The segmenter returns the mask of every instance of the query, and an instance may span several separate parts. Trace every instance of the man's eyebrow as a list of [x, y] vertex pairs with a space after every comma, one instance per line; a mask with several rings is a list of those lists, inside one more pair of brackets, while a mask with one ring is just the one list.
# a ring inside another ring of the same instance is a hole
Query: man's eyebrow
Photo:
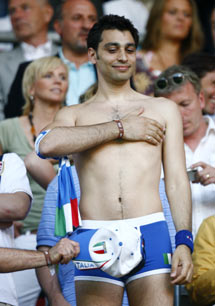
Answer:
[[179, 104], [188, 103], [186, 102], [191, 102], [193, 100], [189, 98], [185, 98], [179, 102]]
[[106, 48], [107, 48], [111, 46], [117, 46], [118, 48], [119, 44], [120, 43], [114, 42], [110, 42], [108, 43], [107, 43], [103, 46]]
[[[118, 47], [121, 45], [119, 43], [115, 42], [109, 42], [110, 43], [106, 43], [104, 46], [104, 48], [109, 48], [107, 47], [114, 46]], [[133, 43], [128, 43], [124, 46], [128, 47], [132, 47], [136, 48], [135, 44]]]

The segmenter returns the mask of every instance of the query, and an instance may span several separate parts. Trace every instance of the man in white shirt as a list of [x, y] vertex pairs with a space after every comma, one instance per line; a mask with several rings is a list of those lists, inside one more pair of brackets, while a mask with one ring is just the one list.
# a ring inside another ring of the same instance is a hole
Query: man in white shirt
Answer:
[[202, 116], [202, 110], [205, 106], [205, 99], [201, 87], [199, 79], [195, 73], [185, 66], [179, 66], [175, 65], [165, 70], [155, 82], [155, 96], [160, 96], [168, 98], [175, 102], [179, 107], [183, 121], [183, 126], [184, 142], [187, 168], [197, 169], [198, 170], [191, 182], [192, 198], [192, 230], [194, 237], [195, 237], [199, 227], [204, 219], [215, 214], [215, 145], [215, 122], [208, 116]]
[[[30, 208], [32, 198], [32, 194], [26, 172], [26, 169], [22, 160], [14, 153], [10, 153], [8, 154], [4, 154], [1, 162], [0, 163], [0, 247], [10, 248], [14, 247], [14, 234], [13, 221], [23, 219], [25, 218]], [[0, 304], [3, 303], [9, 304], [14, 306], [18, 305], [16, 291], [12, 274], [10, 273], [6, 273], [4, 274], [0, 274]]]
[[48, 40], [48, 26], [53, 15], [53, 9], [48, 0], [9, 0], [8, 3], [9, 13], [13, 30], [17, 40], [21, 43], [9, 52], [4, 52], [0, 54], [0, 64], [1, 68], [0, 75], [0, 120], [4, 118], [3, 110], [4, 106], [7, 102], [7, 97], [9, 90], [17, 71], [19, 64], [25, 61], [37, 59], [44, 56], [48, 56], [57, 53], [57, 47]]

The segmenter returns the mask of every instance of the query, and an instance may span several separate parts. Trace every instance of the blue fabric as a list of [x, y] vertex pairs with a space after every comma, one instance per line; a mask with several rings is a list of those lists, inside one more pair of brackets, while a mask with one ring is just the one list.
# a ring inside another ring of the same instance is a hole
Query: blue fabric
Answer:
[[187, 230], [181, 230], [179, 231], [178, 231], [175, 237], [175, 241], [176, 247], [182, 244], [187, 245], [190, 249], [192, 254], [193, 252], [193, 246], [194, 248], [193, 240], [193, 236], [191, 232]]
[[[40, 222], [37, 235], [37, 247], [42, 246], [48, 246], [52, 247], [62, 238], [60, 237], [54, 236], [55, 228], [55, 218], [56, 206], [58, 194], [58, 177], [56, 176], [53, 180], [48, 187], [44, 202], [44, 205]], [[72, 305], [76, 305], [75, 295], [75, 291], [73, 278], [74, 274], [74, 265], [71, 260], [67, 265], [59, 265], [59, 272], [58, 276], [63, 295], [68, 302]], [[80, 196], [80, 190], [79, 183], [76, 171], [74, 166], [71, 167], [72, 170], [73, 180], [76, 193], [79, 202]]]
[[61, 48], [59, 51], [60, 58], [62, 59], [64, 63], [68, 66], [69, 70], [69, 86], [66, 98], [66, 105], [70, 105], [77, 104], [79, 103], [79, 99], [82, 94], [85, 93], [88, 88], [95, 83], [97, 81], [94, 65], [90, 62], [83, 63], [78, 69], [75, 64], [64, 57], [63, 53]]
[[[161, 221], [152, 223], [146, 225], [140, 226], [140, 230], [144, 238], [145, 260], [144, 266], [135, 273], [131, 275], [129, 274], [119, 278], [114, 277], [106, 273], [99, 269], [80, 270], [75, 267], [75, 278], [79, 279], [78, 276], [83, 277], [87, 280], [91, 280], [91, 277], [96, 277], [115, 281], [114, 283], [119, 282], [119, 285], [123, 286], [127, 283], [134, 279], [138, 278], [138, 275], [142, 275], [140, 276], [143, 277], [149, 274], [154, 270], [159, 270], [163, 269], [170, 272], [171, 268], [170, 264], [165, 262], [164, 257], [165, 254], [172, 254], [172, 250], [170, 238], [168, 229], [166, 221]], [[91, 236], [97, 230], [90, 230], [92, 231]]]
[[[44, 205], [40, 222], [37, 235], [37, 247], [42, 246], [48, 246], [53, 247], [62, 237], [54, 237], [55, 225], [55, 216], [57, 199], [58, 187], [58, 180], [57, 175], [52, 181], [48, 187], [44, 202]], [[74, 284], [74, 265], [71, 260], [70, 263], [66, 265], [59, 265], [59, 272], [58, 276], [62, 291], [64, 297], [70, 304], [74, 306], [76, 305]], [[173, 223], [168, 201], [166, 196], [165, 189], [164, 181], [161, 179], [159, 188], [160, 196], [162, 203], [170, 234], [171, 241], [173, 250], [175, 247], [175, 228]], [[80, 188], [78, 179], [75, 167], [71, 166], [72, 172], [74, 185], [76, 192], [77, 197], [79, 202], [80, 196]], [[125, 293], [123, 300], [123, 306], [128, 306], [128, 299]]]
[[175, 236], [176, 232], [172, 217], [168, 200], [166, 195], [165, 188], [165, 184], [163, 179], [161, 179], [160, 182], [159, 189], [160, 197], [162, 204], [163, 210], [168, 227], [171, 241], [171, 243], [173, 251], [175, 250]]
[[[69, 159], [66, 157], [60, 159], [59, 163], [58, 180], [58, 199], [56, 207], [58, 208], [58, 213], [56, 213], [55, 224], [55, 235], [64, 236], [68, 233], [72, 233], [74, 229], [79, 226], [79, 218], [78, 203], [75, 189], [73, 181], [72, 172]], [[67, 212], [67, 216], [65, 216], [65, 212], [63, 206], [69, 204], [70, 209]]]

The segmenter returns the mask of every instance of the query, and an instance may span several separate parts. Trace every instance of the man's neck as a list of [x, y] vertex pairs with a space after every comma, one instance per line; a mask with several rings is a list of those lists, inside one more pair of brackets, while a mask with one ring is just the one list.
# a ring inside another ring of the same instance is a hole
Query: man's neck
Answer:
[[31, 45], [35, 47], [39, 47], [37, 46], [45, 44], [48, 40], [48, 37], [47, 32], [43, 33], [42, 31], [40, 34], [41, 35], [38, 35], [34, 37], [32, 37], [32, 36], [28, 38], [23, 41], [24, 42], [27, 44]]
[[103, 100], [108, 103], [115, 104], [125, 104], [125, 100], [127, 100], [134, 92], [130, 85], [130, 80], [126, 81], [121, 83], [121, 84], [117, 82], [114, 83], [104, 82], [99, 81], [98, 84], [99, 84], [97, 94], [97, 96], [100, 96], [100, 99]]
[[83, 64], [89, 61], [88, 57], [88, 53], [87, 52], [85, 53], [77, 53], [64, 47], [63, 46], [62, 50], [64, 57], [71, 62], [75, 64], [76, 68], [78, 68]]
[[184, 137], [184, 143], [186, 143], [193, 152], [194, 152], [197, 147], [199, 144], [201, 140], [205, 135], [208, 127], [208, 125], [204, 118], [202, 117], [201, 123], [200, 123], [199, 127], [193, 134], [186, 137]]

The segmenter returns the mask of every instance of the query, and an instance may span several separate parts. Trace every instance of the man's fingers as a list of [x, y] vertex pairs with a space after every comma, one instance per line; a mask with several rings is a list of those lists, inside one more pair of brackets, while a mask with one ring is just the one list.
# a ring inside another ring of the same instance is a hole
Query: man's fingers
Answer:
[[144, 113], [144, 109], [142, 106], [141, 108], [137, 108], [128, 114], [124, 117], [121, 119], [129, 118], [127, 117], [134, 116], [139, 116], [143, 114]]
[[178, 260], [174, 260], [174, 257], [172, 257], [172, 261], [171, 274], [170, 273], [171, 278], [177, 277], [176, 276], [177, 274]]
[[63, 264], [65, 264], [69, 262], [73, 257], [77, 256], [80, 251], [80, 248], [78, 243], [74, 241], [72, 241], [66, 238], [62, 238], [61, 241], [56, 244], [56, 246], [50, 249], [50, 253], [51, 259], [54, 264], [58, 263], [59, 261]]
[[191, 266], [187, 274], [186, 281], [186, 283], [190, 283], [192, 279], [193, 271], [193, 266]]
[[175, 273], [171, 273], [172, 280], [171, 282], [172, 284], [176, 284], [180, 285], [185, 284], [189, 282], [191, 282], [193, 270], [193, 266], [192, 263], [190, 264], [186, 264], [180, 265], [173, 271], [177, 271]]
[[150, 144], [155, 145], [159, 145], [162, 140], [158, 137], [155, 135], [152, 136], [146, 135], [144, 141]]
[[205, 168], [208, 166], [206, 163], [199, 161], [201, 162], [199, 162], [192, 164], [192, 166], [190, 167], [195, 168], [200, 167], [204, 169]]

